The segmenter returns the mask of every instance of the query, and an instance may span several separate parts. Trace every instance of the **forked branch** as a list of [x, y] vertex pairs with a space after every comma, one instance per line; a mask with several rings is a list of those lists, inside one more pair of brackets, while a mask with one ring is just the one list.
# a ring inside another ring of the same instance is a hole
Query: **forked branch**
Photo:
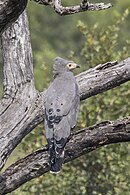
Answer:
[[[0, 0], [0, 35], [15, 21], [24, 10], [26, 7], [28, 0], [5, 0]], [[61, 0], [32, 0], [40, 4], [45, 5], [50, 5], [55, 11], [56, 12], [61, 15], [65, 15], [74, 14], [79, 12], [88, 11], [94, 11], [107, 9], [112, 7], [111, 3], [106, 4], [106, 5], [103, 3], [97, 3], [93, 4], [88, 2], [87, 0], [83, 0], [80, 5], [64, 7], [61, 3]]]
[[113, 6], [111, 5], [113, 4], [109, 3], [105, 5], [104, 3], [97, 3], [93, 4], [88, 2], [87, 0], [83, 0], [80, 5], [68, 6], [67, 7], [62, 5], [61, 0], [32, 0], [39, 3], [40, 4], [46, 5], [50, 5], [55, 11], [57, 13], [62, 16], [63, 15], [68, 15], [77, 13], [87, 11], [97, 11], [111, 8]]

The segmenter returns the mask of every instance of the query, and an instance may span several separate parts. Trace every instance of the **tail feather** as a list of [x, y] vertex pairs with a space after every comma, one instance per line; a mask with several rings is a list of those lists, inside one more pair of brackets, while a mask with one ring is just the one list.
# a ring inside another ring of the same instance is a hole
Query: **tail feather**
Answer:
[[56, 141], [52, 140], [50, 141], [51, 140], [48, 141], [49, 147], [50, 164], [51, 165], [50, 172], [53, 173], [58, 173], [60, 172], [62, 168], [62, 164], [64, 163], [64, 149], [66, 141], [67, 140], [64, 140], [64, 144], [60, 144], [63, 143], [63, 137], [61, 141]]
[[[54, 161], [55, 162], [51, 163], [51, 171], [50, 169], [51, 173], [59, 173], [60, 172], [62, 168], [62, 164], [64, 163], [64, 156], [59, 156], [61, 157], [55, 157]], [[64, 151], [63, 150], [63, 152], [64, 152]]]

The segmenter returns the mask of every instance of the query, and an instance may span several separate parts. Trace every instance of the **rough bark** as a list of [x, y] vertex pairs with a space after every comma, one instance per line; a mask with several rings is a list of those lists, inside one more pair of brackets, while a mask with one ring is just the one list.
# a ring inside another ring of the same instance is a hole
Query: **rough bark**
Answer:
[[7, 27], [9, 27], [19, 16], [24, 10], [27, 4], [27, 1], [29, 0], [14, 0], [16, 1], [10, 0], [0, 0], [0, 34], [2, 34]]
[[77, 76], [76, 77], [78, 83], [80, 88], [80, 99], [83, 100], [90, 97], [98, 94], [113, 88], [118, 86], [130, 80], [130, 58], [128, 58], [120, 62], [115, 61], [113, 62], [108, 62], [104, 64], [100, 64], [95, 67], [84, 72], [83, 72]]
[[[123, 118], [125, 119], [114, 121], [116, 122], [110, 121], [105, 121], [101, 123], [95, 125], [82, 130], [71, 136], [71, 138], [67, 144], [65, 152], [65, 163], [71, 161], [76, 158], [82, 155], [92, 151], [102, 146], [114, 143], [125, 142], [130, 141], [130, 117], [128, 118]], [[47, 148], [45, 147], [37, 151], [18, 161], [12, 165], [1, 175], [0, 188], [1, 195], [13, 191], [24, 183], [45, 173], [50, 170], [49, 165], [49, 161], [48, 157]]]
[[[37, 97], [38, 97], [37, 93], [34, 86], [32, 55], [28, 27], [27, 21], [25, 12], [20, 17], [18, 21], [4, 33], [2, 37], [3, 50], [4, 66], [4, 97], [0, 103], [0, 164], [2, 167], [5, 162], [7, 157], [14, 148], [25, 135], [31, 127], [31, 123], [32, 117], [36, 115], [34, 107], [35, 107]], [[27, 129], [23, 132], [22, 129]]]

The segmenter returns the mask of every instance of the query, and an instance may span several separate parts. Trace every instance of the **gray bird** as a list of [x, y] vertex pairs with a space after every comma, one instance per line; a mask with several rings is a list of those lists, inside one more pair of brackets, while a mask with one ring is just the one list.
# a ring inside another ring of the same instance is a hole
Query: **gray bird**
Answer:
[[45, 96], [45, 120], [46, 140], [47, 138], [49, 152], [50, 162], [51, 167], [50, 172], [57, 173], [61, 171], [62, 165], [64, 161], [64, 149], [68, 138], [70, 134], [70, 130], [75, 127], [77, 118], [77, 113], [79, 109], [80, 98], [79, 95], [79, 89], [72, 71], [80, 66], [73, 62], [74, 61], [69, 61], [59, 57], [56, 57], [54, 60], [53, 71], [54, 75], [54, 79], [47, 90]]

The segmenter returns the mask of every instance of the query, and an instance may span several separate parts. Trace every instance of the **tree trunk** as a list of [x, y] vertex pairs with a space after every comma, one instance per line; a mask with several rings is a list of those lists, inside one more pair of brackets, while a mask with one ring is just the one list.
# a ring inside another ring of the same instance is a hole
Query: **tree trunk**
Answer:
[[0, 33], [1, 35], [4, 31], [6, 29], [15, 21], [24, 10], [26, 6], [28, 1], [26, 0], [14, 0], [16, 1], [10, 0], [0, 0]]

